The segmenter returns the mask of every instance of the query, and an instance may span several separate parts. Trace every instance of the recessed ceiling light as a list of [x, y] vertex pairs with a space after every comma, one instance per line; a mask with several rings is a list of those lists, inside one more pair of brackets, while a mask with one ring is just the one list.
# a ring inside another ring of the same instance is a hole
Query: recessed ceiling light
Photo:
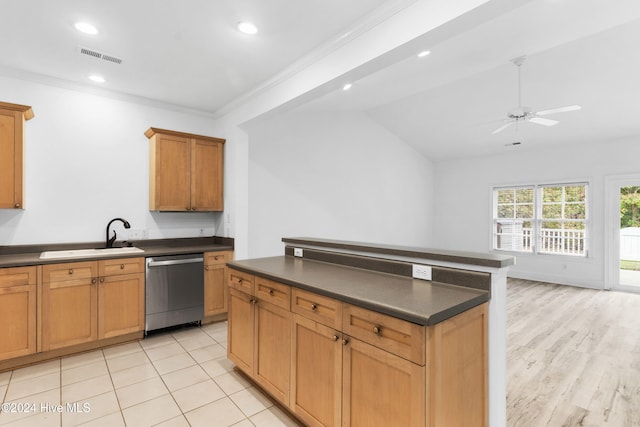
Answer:
[[89, 76], [89, 79], [95, 82], [100, 83], [105, 83], [106, 81], [104, 77], [100, 75], [94, 74], [93, 74]]
[[429, 50], [425, 50], [421, 52], [417, 55], [420, 58], [427, 56], [431, 53]]
[[91, 35], [95, 35], [99, 33], [96, 27], [91, 24], [84, 22], [78, 22], [74, 24], [74, 26], [77, 30], [83, 33]]
[[344, 91], [346, 91], [352, 88], [352, 84], [350, 83], [348, 83], [344, 85], [342, 89]]
[[252, 35], [256, 34], [258, 31], [257, 27], [254, 24], [250, 22], [241, 22], [239, 23], [238, 23], [237, 27], [239, 31], [245, 34]]

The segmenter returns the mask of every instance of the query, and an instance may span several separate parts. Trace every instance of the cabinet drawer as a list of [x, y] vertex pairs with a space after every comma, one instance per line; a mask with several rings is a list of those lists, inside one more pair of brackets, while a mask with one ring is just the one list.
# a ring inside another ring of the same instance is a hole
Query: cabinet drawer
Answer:
[[34, 265], [29, 267], [0, 268], [0, 288], [25, 285], [36, 285], [36, 268]]
[[342, 329], [344, 333], [420, 365], [425, 365], [426, 340], [425, 327], [407, 321], [352, 305], [344, 304]]
[[210, 265], [225, 264], [229, 261], [231, 261], [231, 257], [229, 252], [209, 252], [204, 254], [204, 265]]
[[99, 262], [99, 276], [109, 276], [125, 274], [143, 273], [145, 270], [144, 258], [124, 258], [122, 259], [116, 259], [104, 260]]
[[264, 301], [283, 308], [290, 311], [291, 291], [291, 287], [287, 285], [264, 278], [256, 276], [255, 279], [255, 296]]
[[340, 330], [342, 319], [342, 303], [337, 300], [310, 292], [305, 291], [297, 288], [293, 288], [292, 293], [291, 311], [323, 324]]
[[229, 280], [228, 285], [233, 288], [237, 289], [248, 294], [253, 295], [253, 286], [254, 276], [250, 274], [238, 271], [239, 270], [229, 269]]
[[87, 262], [79, 262], [55, 264], [48, 264], [43, 266], [43, 282], [45, 283], [63, 281], [90, 278], [97, 277], [98, 273], [97, 262], [93, 261]]

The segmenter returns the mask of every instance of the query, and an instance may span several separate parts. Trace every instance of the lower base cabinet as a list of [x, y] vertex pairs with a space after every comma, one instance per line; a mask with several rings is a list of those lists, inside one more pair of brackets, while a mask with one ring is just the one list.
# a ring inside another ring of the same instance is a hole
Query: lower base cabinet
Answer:
[[53, 350], [144, 330], [144, 258], [128, 258], [96, 261], [50, 264], [42, 266], [41, 314], [40, 318], [41, 340], [41, 351]]
[[[288, 309], [283, 308], [266, 300], [232, 288], [229, 292], [229, 323], [235, 326], [229, 329], [228, 350], [229, 358], [239, 367], [248, 374], [263, 388], [285, 405], [289, 404], [290, 350], [290, 334], [291, 314]], [[271, 290], [272, 298], [276, 298], [276, 290]]]
[[343, 345], [340, 333], [334, 329], [295, 313], [293, 319], [292, 350], [292, 366], [290, 408], [295, 414], [309, 426], [339, 426], [341, 422], [342, 392], [342, 359]]
[[0, 360], [3, 360], [36, 353], [36, 288], [37, 284], [36, 277], [36, 267], [17, 267], [13, 268], [0, 268]]
[[265, 279], [230, 269], [229, 328], [228, 356], [236, 365], [308, 426], [416, 426], [429, 427], [452, 426], [487, 427], [487, 304], [483, 304], [433, 326], [425, 327], [294, 288], [288, 310], [283, 306], [282, 299], [277, 307], [259, 297], [275, 293], [268, 285], [289, 286], [269, 281], [266, 286], [259, 286]]

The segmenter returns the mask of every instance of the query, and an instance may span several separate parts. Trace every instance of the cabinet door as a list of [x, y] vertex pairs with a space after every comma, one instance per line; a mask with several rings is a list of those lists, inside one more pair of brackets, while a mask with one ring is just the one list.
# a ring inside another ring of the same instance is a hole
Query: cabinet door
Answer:
[[47, 283], [43, 283], [41, 308], [42, 312], [42, 350], [45, 351], [83, 343], [97, 340], [97, 278], [81, 278]]
[[0, 360], [36, 353], [36, 267], [20, 267], [18, 268], [8, 268], [0, 269]]
[[[403, 426], [425, 426], [425, 418], [426, 368], [358, 340], [347, 338], [349, 342], [344, 346], [343, 365], [344, 380], [343, 399], [343, 426], [387, 427], [392, 425]], [[441, 424], [446, 426], [456, 424]]]
[[103, 339], [144, 330], [145, 298], [145, 281], [144, 274], [139, 273], [135, 274], [129, 274], [100, 277], [98, 281], [98, 338]]
[[210, 141], [196, 139], [192, 141], [191, 162], [191, 210], [202, 211], [223, 211], [223, 144]]
[[253, 297], [248, 294], [239, 291], [235, 289], [229, 289], [228, 336], [228, 348], [227, 353], [230, 360], [247, 374], [251, 375], [253, 371], [254, 344], [254, 316]]
[[151, 140], [150, 145], [150, 210], [171, 211], [185, 211], [190, 210], [190, 166], [191, 143], [190, 139], [171, 135], [156, 134]]
[[333, 329], [294, 313], [293, 318], [291, 380], [290, 409], [309, 426], [340, 426], [341, 418], [342, 354], [341, 335]]
[[204, 280], [204, 316], [210, 316], [227, 312], [227, 297], [228, 293], [226, 280], [227, 274], [227, 267], [223, 264], [221, 265], [205, 265]]
[[22, 146], [23, 138], [22, 133], [23, 121], [21, 112], [2, 109], [0, 109], [0, 208], [22, 208], [22, 200], [23, 190], [22, 186], [23, 176], [22, 168], [23, 164], [23, 150]]
[[255, 307], [255, 330], [254, 378], [261, 386], [284, 404], [289, 405], [291, 339], [291, 312], [275, 305], [267, 303], [263, 300], [257, 300]]

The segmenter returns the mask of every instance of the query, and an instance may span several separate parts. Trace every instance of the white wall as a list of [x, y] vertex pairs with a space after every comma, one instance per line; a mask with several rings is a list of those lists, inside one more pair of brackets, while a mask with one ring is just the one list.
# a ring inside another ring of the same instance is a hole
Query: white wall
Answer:
[[504, 155], [480, 158], [470, 158], [436, 163], [434, 241], [436, 246], [449, 249], [484, 251], [491, 250], [491, 187], [497, 185], [556, 182], [586, 178], [591, 183], [590, 242], [590, 251], [588, 259], [563, 256], [516, 254], [517, 264], [510, 269], [509, 276], [596, 288], [604, 288], [604, 267], [606, 262], [604, 248], [605, 234], [604, 177], [610, 175], [634, 173], [639, 172], [640, 142], [637, 138], [623, 141], [607, 142], [541, 151], [528, 151], [524, 145], [522, 151], [511, 148]]
[[[225, 136], [216, 134], [213, 120], [208, 117], [80, 91], [10, 78], [0, 77], [0, 91], [3, 101], [33, 106], [35, 117], [26, 123], [25, 142], [25, 210], [0, 210], [0, 245], [30, 244], [35, 243], [100, 241], [105, 239], [105, 228], [110, 218], [123, 217], [130, 222], [133, 229], [146, 230], [149, 238], [172, 237], [188, 237], [199, 234], [200, 228], [205, 228], [206, 235], [213, 235], [219, 225], [221, 213], [151, 213], [148, 209], [148, 140], [143, 134], [150, 126], [214, 136]], [[119, 238], [128, 236], [120, 224], [115, 224]]]
[[249, 256], [257, 257], [283, 254], [282, 237], [302, 236], [421, 246], [430, 245], [431, 239], [433, 184], [433, 165], [416, 151], [362, 114], [356, 113], [289, 113], [252, 125], [249, 129]]

